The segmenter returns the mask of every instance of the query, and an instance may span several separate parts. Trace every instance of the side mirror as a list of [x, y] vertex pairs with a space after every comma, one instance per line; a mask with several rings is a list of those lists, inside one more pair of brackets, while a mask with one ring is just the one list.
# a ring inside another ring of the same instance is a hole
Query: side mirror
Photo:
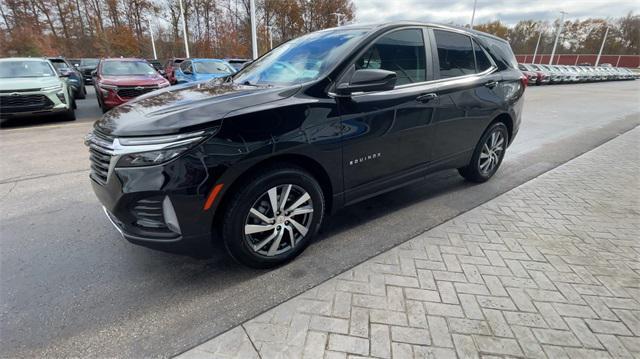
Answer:
[[70, 77], [72, 73], [72, 70], [69, 68], [62, 68], [58, 71], [60, 72], [60, 77]]
[[158, 70], [157, 70], [159, 74], [163, 76], [163, 77], [167, 75], [166, 74], [164, 70], [160, 69]]
[[92, 72], [91, 70], [91, 75], [92, 77], [96, 77], [97, 73], [97, 70], [93, 70]]
[[397, 80], [397, 76], [395, 72], [378, 69], [361, 69], [355, 71], [348, 83], [342, 83], [336, 88], [339, 95], [349, 95], [355, 92], [362, 92], [383, 91], [392, 90], [395, 86]]

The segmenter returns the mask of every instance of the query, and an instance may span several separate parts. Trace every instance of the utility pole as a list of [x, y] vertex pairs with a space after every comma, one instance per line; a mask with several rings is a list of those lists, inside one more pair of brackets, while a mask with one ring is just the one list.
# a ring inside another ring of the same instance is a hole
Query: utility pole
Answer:
[[250, 0], [250, 11], [251, 29], [252, 51], [252, 56], [254, 60], [258, 58], [257, 36], [256, 31], [256, 27], [255, 4], [255, 0]]
[[180, 12], [182, 16], [182, 20], [183, 36], [185, 49], [186, 57], [189, 58], [190, 56], [188, 42], [187, 30], [186, 25], [186, 18], [183, 7], [182, 2], [182, 0], [179, 0]]
[[608, 26], [607, 26], [602, 43], [596, 60], [595, 65], [597, 67], [600, 61], [601, 55], [602, 54], [606, 39], [608, 34], [609, 28]]
[[475, 14], [476, 10], [477, 0], [474, 0], [473, 10], [470, 24], [470, 28], [473, 29], [474, 25]]
[[338, 27], [341, 26], [342, 22], [341, 21], [342, 16], [344, 16], [344, 14], [342, 13], [333, 13], [330, 15], [335, 15], [337, 20], [337, 25]]
[[541, 31], [540, 26], [538, 26], [539, 35], [534, 52], [533, 57], [532, 63], [535, 64], [535, 61], [539, 46], [541, 39], [542, 33], [542, 29]]
[[268, 30], [269, 40], [269, 49], [271, 50], [273, 47], [273, 43], [272, 30], [273, 26], [267, 25], [269, 26], [266, 26]]
[[150, 18], [148, 21], [150, 34], [151, 35], [151, 39], [153, 52], [154, 60], [157, 60], [157, 54], [155, 44], [154, 36], [152, 27]]
[[555, 53], [558, 41], [564, 25], [564, 18], [567, 13], [565, 11], [561, 11], [562, 16], [560, 22], [556, 36], [554, 44], [549, 63], [549, 65], [552, 65], [553, 60]]

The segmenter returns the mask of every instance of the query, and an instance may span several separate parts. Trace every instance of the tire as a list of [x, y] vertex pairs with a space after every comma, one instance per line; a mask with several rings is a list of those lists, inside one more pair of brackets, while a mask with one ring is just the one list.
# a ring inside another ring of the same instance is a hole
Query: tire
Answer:
[[[292, 165], [269, 168], [239, 186], [239, 192], [233, 193], [230, 200], [223, 210], [225, 211], [222, 229], [222, 237], [228, 252], [237, 262], [253, 268], [271, 268], [285, 263], [296, 257], [309, 245], [320, 226], [324, 215], [325, 205], [324, 195], [318, 182], [306, 171]], [[273, 208], [271, 197], [275, 198], [276, 209], [285, 208], [278, 217]], [[294, 209], [299, 214], [290, 214], [285, 211]], [[281, 203], [285, 196], [285, 204]], [[258, 211], [260, 216], [255, 215]]]
[[481, 183], [488, 181], [493, 176], [500, 166], [504, 157], [508, 142], [508, 130], [504, 123], [498, 122], [491, 125], [483, 134], [476, 146], [470, 162], [467, 166], [458, 169], [459, 173], [467, 180], [472, 182]]
[[78, 91], [76, 95], [76, 98], [79, 99], [86, 99], [86, 89], [83, 85]]
[[75, 111], [73, 108], [70, 108], [63, 116], [63, 120], [66, 121], [74, 121], [76, 120], [76, 116]]

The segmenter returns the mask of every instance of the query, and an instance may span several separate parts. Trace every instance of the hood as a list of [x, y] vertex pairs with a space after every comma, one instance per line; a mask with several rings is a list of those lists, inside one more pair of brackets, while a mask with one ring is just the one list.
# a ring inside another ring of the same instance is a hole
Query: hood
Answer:
[[141, 86], [156, 85], [161, 84], [167, 81], [161, 75], [157, 74], [152, 74], [150, 75], [140, 75], [118, 76], [108, 76], [102, 75], [100, 83], [109, 85], [122, 86]]
[[108, 135], [119, 136], [138, 136], [171, 134], [208, 127], [231, 112], [288, 98], [297, 92], [299, 87], [292, 87], [282, 88], [247, 86], [232, 83], [222, 80], [196, 82], [165, 88], [139, 97], [108, 112], [94, 124], [95, 128]]
[[54, 86], [61, 83], [61, 81], [58, 77], [53, 76], [41, 77], [5, 78], [0, 78], [0, 90], [3, 91], [17, 90], [36, 89], [40, 89], [46, 87]]

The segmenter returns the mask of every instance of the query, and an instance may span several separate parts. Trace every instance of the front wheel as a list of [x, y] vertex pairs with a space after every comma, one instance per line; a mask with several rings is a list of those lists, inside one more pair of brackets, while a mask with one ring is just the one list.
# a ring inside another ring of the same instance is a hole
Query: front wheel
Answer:
[[504, 123], [499, 122], [490, 126], [483, 135], [476, 146], [470, 163], [465, 167], [458, 169], [459, 173], [466, 179], [470, 181], [480, 183], [485, 182], [491, 178], [499, 168], [504, 157], [508, 141], [508, 131]]
[[264, 172], [241, 186], [238, 192], [234, 194], [226, 209], [222, 232], [225, 245], [231, 256], [242, 264], [256, 268], [269, 268], [285, 263], [300, 254], [310, 242], [320, 226], [324, 214], [325, 204], [323, 193], [319, 184], [310, 174], [296, 167], [273, 168]]

